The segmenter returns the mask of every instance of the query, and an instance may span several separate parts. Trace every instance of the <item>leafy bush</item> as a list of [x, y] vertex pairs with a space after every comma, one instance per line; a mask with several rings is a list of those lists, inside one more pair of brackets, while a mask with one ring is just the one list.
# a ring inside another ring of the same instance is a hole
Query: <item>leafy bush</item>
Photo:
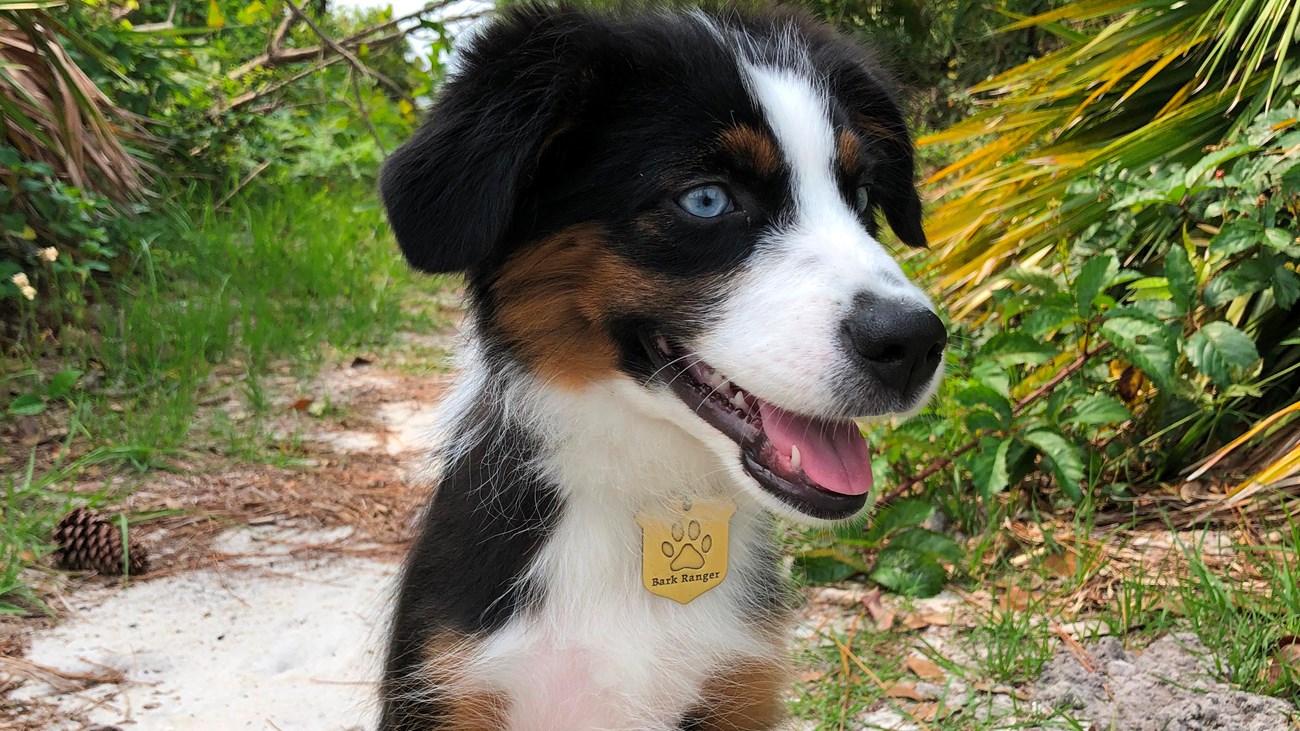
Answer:
[[1107, 216], [1033, 265], [1017, 265], [996, 278], [977, 316], [958, 322], [949, 377], [937, 409], [880, 440], [889, 446], [884, 463], [889, 484], [908, 483], [926, 465], [943, 465], [929, 473], [957, 481], [948, 502], [953, 514], [975, 519], [959, 497], [966, 486], [987, 500], [1037, 473], [1052, 477], [1058, 499], [1077, 505], [1098, 497], [1124, 497], [1136, 486], [1175, 477], [1178, 470], [1243, 430], [1260, 406], [1267, 408], [1294, 400], [1300, 380], [1296, 301], [1300, 296], [1300, 243], [1296, 237], [1300, 198], [1300, 130], [1295, 129], [1296, 105], [1287, 101], [1193, 163], [1166, 162], [1138, 172], [1112, 167], [1074, 185], [1066, 195], [1105, 203]]
[[[1218, 505], [1249, 506], [1252, 495], [1300, 487], [1300, 238], [1300, 128], [1297, 124], [1300, 71], [1291, 42], [1300, 26], [1300, 3], [1226, 0], [1160, 5], [1081, 0], [1012, 24], [1009, 28], [1041, 27], [1068, 41], [1061, 48], [997, 75], [973, 89], [980, 112], [922, 142], [957, 155], [930, 179], [942, 197], [929, 228], [936, 249], [911, 263], [934, 279], [952, 319], [947, 381], [933, 407], [902, 425], [871, 427], [884, 451], [875, 461], [877, 484], [894, 486], [889, 498], [920, 490], [966, 533], [980, 535], [1010, 514], [1074, 514], [1086, 527], [1099, 509], [1137, 516], [1152, 491], [1183, 480], [1193, 467]], [[860, 535], [828, 546], [862, 567]], [[977, 541], [970, 565], [978, 564], [982, 541]]]
[[[60, 327], [69, 324], [84, 330], [102, 330], [102, 324], [85, 321], [94, 301], [114, 295], [101, 285], [124, 271], [152, 230], [166, 227], [167, 207], [202, 198], [224, 207], [236, 193], [296, 184], [312, 187], [349, 180], [369, 187], [384, 155], [413, 129], [416, 97], [428, 93], [441, 72], [437, 54], [445, 47], [445, 27], [424, 22], [439, 39], [426, 59], [409, 59], [404, 39], [414, 18], [399, 26], [387, 10], [312, 16], [281, 0], [186, 0], [177, 3], [115, 6], [101, 0], [73, 0], [54, 14], [55, 2], [0, 2], [0, 36], [25, 43], [0, 42], [4, 61], [17, 75], [0, 68], [0, 108], [12, 122], [0, 134], [0, 314], [5, 325], [0, 337], [31, 358], [57, 344]], [[73, 79], [72, 93], [64, 99], [50, 90], [57, 78]]]

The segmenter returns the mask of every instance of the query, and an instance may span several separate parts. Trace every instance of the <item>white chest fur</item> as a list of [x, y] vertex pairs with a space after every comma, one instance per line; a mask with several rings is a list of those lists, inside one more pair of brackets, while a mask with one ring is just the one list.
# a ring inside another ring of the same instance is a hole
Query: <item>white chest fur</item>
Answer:
[[[545, 433], [553, 437], [543, 469], [561, 490], [564, 502], [563, 514], [526, 575], [544, 589], [539, 607], [518, 615], [486, 641], [471, 666], [482, 683], [505, 691], [510, 699], [510, 731], [650, 730], [669, 731], [698, 700], [701, 689], [720, 669], [745, 658], [770, 659], [781, 650], [746, 618], [748, 575], [763, 569], [754, 550], [773, 540], [769, 522], [758, 505], [729, 484], [714, 455], [673, 423], [640, 412], [644, 404], [613, 405], [623, 394], [616, 385], [586, 397], [602, 402], [597, 407], [580, 394], [544, 394], [546, 411], [557, 417]], [[641, 574], [642, 530], [635, 515], [646, 503], [686, 494], [728, 496], [737, 502], [728, 537], [729, 574], [721, 584], [684, 605], [645, 590]]]

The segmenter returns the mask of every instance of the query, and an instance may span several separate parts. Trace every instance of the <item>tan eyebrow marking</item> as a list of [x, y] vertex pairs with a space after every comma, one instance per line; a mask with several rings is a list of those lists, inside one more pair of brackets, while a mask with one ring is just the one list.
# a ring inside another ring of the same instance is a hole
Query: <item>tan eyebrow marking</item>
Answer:
[[720, 136], [721, 147], [739, 164], [758, 174], [766, 176], [774, 175], [779, 171], [781, 162], [777, 145], [770, 136], [748, 125], [738, 125], [725, 130]]
[[850, 175], [856, 175], [861, 170], [861, 143], [857, 135], [843, 127], [837, 135], [837, 155], [840, 168]]

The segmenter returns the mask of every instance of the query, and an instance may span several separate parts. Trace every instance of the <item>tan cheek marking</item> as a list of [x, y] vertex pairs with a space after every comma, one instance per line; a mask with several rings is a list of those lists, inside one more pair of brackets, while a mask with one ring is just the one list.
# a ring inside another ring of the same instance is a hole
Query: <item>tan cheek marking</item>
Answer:
[[698, 723], [691, 728], [701, 731], [764, 731], [777, 728], [786, 716], [784, 697], [791, 685], [787, 666], [777, 661], [756, 658], [742, 660], [716, 674], [702, 689], [700, 705], [687, 715]]
[[720, 143], [724, 151], [737, 163], [756, 173], [766, 176], [776, 175], [780, 168], [780, 156], [777, 146], [770, 136], [747, 125], [741, 125], [725, 130], [720, 137]]
[[467, 676], [466, 667], [477, 645], [462, 636], [450, 632], [436, 635], [427, 642], [424, 649], [425, 663], [424, 688], [419, 690], [435, 695], [438, 701], [438, 716], [428, 720], [430, 727], [448, 731], [497, 731], [507, 726], [509, 700], [503, 693], [476, 686]]
[[856, 175], [861, 169], [861, 145], [858, 137], [847, 129], [841, 129], [838, 134], [837, 146], [839, 165], [841, 169], [850, 175]]
[[604, 233], [598, 226], [586, 224], [572, 227], [526, 249], [507, 261], [491, 289], [496, 306], [497, 324], [513, 349], [534, 371], [549, 382], [567, 388], [578, 388], [612, 374], [617, 368], [617, 350], [605, 327], [610, 316], [650, 302], [665, 289], [663, 283], [654, 281], [651, 275], [622, 261], [607, 249]]

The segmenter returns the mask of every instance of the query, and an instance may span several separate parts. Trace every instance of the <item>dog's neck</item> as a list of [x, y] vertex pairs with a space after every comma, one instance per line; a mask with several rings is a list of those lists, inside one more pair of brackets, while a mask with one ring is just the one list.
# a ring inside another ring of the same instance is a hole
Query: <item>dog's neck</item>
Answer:
[[[504, 429], [523, 435], [536, 446], [534, 462], [527, 466], [557, 488], [563, 500], [593, 501], [632, 515], [644, 508], [685, 498], [731, 498], [742, 508], [752, 502], [723, 457], [703, 442], [701, 436], [712, 428], [688, 415], [684, 426], [680, 406], [670, 394], [654, 394], [627, 376], [616, 375], [578, 387], [552, 385], [496, 358], [485, 357], [480, 343], [472, 339], [461, 355], [462, 374], [449, 395], [442, 414], [444, 454], [465, 454], [468, 443], [486, 438], [485, 429]], [[495, 405], [493, 418], [484, 419], [482, 405], [489, 402]]]

